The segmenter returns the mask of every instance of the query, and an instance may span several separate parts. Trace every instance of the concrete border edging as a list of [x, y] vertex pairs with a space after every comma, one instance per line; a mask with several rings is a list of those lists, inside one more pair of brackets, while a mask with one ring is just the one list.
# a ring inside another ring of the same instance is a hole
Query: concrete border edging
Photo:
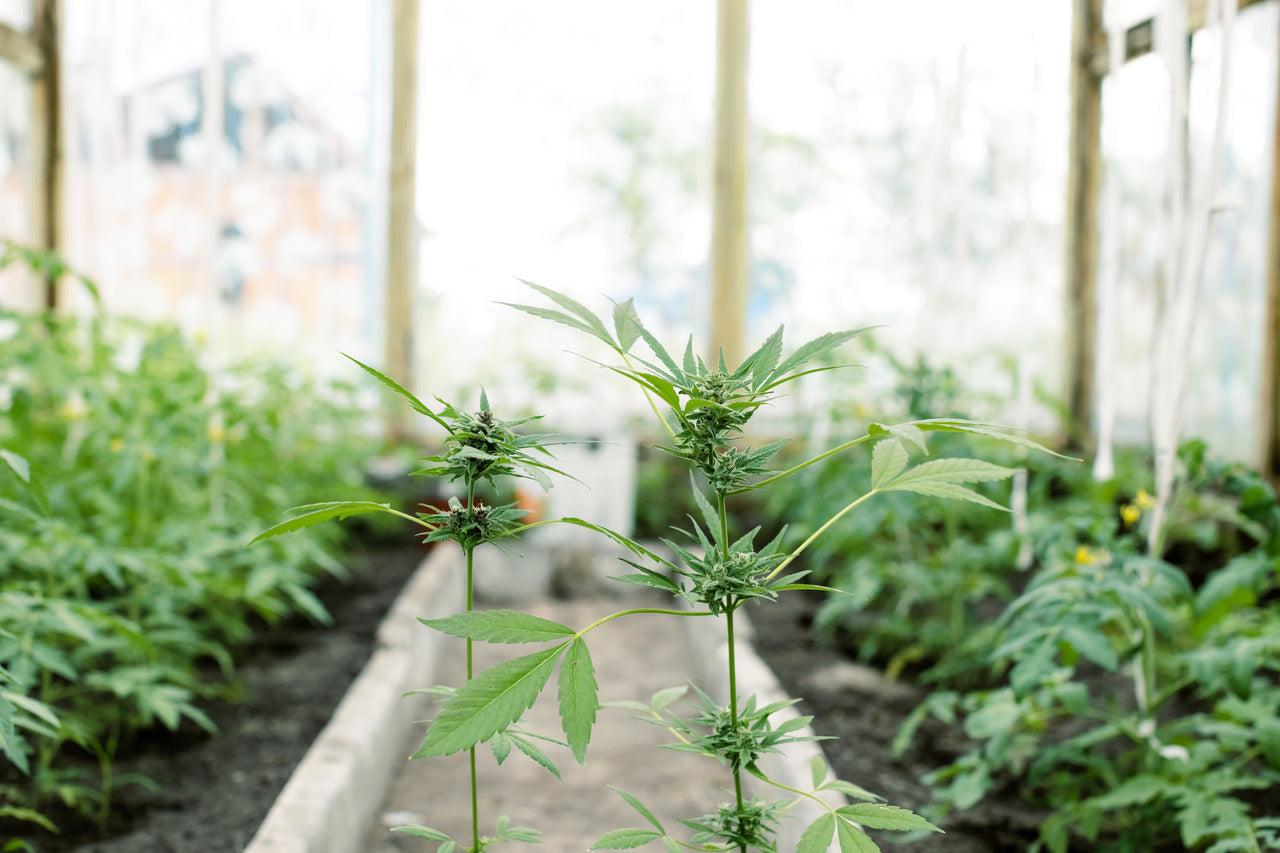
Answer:
[[415, 723], [423, 717], [428, 701], [426, 696], [403, 697], [406, 692], [433, 684], [439, 635], [423, 628], [417, 619], [443, 617], [462, 609], [464, 590], [460, 550], [448, 543], [435, 547], [391, 607], [378, 630], [376, 650], [294, 772], [244, 853], [349, 853], [360, 849], [395, 776], [386, 771], [408, 757], [405, 750]]

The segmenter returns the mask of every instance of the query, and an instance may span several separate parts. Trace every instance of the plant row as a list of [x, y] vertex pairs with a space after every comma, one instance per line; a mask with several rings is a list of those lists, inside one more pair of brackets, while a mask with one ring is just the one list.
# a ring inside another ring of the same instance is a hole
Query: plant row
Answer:
[[[925, 813], [935, 818], [1014, 791], [1046, 816], [1032, 849], [1131, 851], [1181, 849], [1222, 853], [1280, 848], [1280, 531], [1280, 506], [1268, 481], [1241, 464], [1215, 461], [1201, 442], [1191, 441], [1179, 451], [1180, 475], [1159, 554], [1148, 548], [1153, 503], [1149, 459], [1140, 451], [1120, 452], [1115, 475], [1097, 481], [1087, 464], [1037, 454], [1022, 459], [999, 448], [982, 448], [986, 458], [1025, 468], [1026, 512], [1015, 518], [975, 510], [970, 504], [910, 502], [888, 494], [824, 541], [812, 555], [815, 581], [839, 588], [818, 609], [816, 631], [895, 675], [910, 674], [936, 689], [905, 723], [894, 746], [901, 755], [931, 717], [963, 728], [971, 748], [928, 776], [936, 801]], [[786, 505], [795, 538], [820, 524], [837, 501], [827, 498], [872, 477], [869, 463], [817, 470], [775, 492], [776, 506]], [[897, 397], [914, 416], [952, 415], [984, 402], [965, 392], [945, 370], [897, 364]], [[851, 405], [836, 405], [832, 418], [850, 418]]]
[[0, 832], [16, 837], [87, 817], [106, 823], [114, 787], [139, 779], [113, 778], [113, 758], [150, 726], [213, 728], [200, 700], [233, 692], [235, 660], [257, 629], [298, 613], [323, 623], [328, 614], [311, 589], [320, 574], [340, 574], [337, 528], [246, 550], [249, 532], [304, 496], [362, 489], [359, 465], [371, 447], [352, 386], [312, 384], [283, 366], [257, 365], [212, 372], [203, 367], [201, 350], [175, 328], [97, 315], [82, 320], [0, 310], [0, 657]]

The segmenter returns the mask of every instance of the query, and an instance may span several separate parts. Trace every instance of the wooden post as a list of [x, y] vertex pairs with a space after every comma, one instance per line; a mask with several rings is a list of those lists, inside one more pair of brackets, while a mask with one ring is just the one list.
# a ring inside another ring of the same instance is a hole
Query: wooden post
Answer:
[[[40, 55], [40, 68], [33, 74], [31, 95], [32, 111], [31, 139], [33, 186], [31, 202], [32, 241], [36, 246], [60, 251], [62, 240], [63, 138], [61, 116], [58, 34], [60, 13], [58, 0], [33, 0], [33, 38]], [[48, 277], [44, 282], [43, 305], [50, 311], [56, 308], [58, 300], [57, 281]]]
[[710, 356], [713, 367], [721, 351], [730, 368], [735, 367], [744, 355], [743, 347], [748, 277], [748, 253], [746, 223], [746, 154], [748, 129], [747, 80], [749, 40], [749, 0], [718, 0], [716, 127], [714, 165], [714, 193], [711, 254]]
[[1101, 91], [1106, 55], [1106, 38], [1102, 23], [1103, 0], [1074, 0], [1072, 43], [1070, 153], [1068, 177], [1065, 248], [1066, 254], [1065, 393], [1070, 418], [1068, 440], [1081, 444], [1091, 429], [1094, 384], [1096, 333], [1096, 273], [1098, 250], [1097, 207], [1101, 176]]
[[[419, 34], [419, 0], [394, 0], [392, 22], [392, 114], [391, 118], [388, 197], [387, 276], [385, 299], [385, 368], [387, 375], [406, 389], [413, 390], [413, 293], [417, 276], [415, 196], [416, 178], [417, 57]], [[409, 437], [404, 407], [396, 404], [391, 408], [387, 431], [392, 439]]]
[[1263, 334], [1264, 338], [1261, 369], [1261, 388], [1257, 421], [1258, 438], [1256, 454], [1261, 470], [1274, 479], [1280, 474], [1280, 74], [1278, 74], [1276, 89], [1276, 111], [1274, 121], [1268, 247], [1266, 274], [1266, 296]]

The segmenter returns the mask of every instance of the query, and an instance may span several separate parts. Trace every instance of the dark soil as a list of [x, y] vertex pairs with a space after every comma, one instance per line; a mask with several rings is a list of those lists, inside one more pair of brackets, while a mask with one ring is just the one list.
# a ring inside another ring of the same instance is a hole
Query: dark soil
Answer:
[[220, 731], [212, 737], [195, 727], [149, 733], [113, 764], [116, 775], [140, 774], [155, 782], [154, 789], [133, 784], [118, 789], [106, 838], [94, 825], [76, 825], [62, 820], [62, 835], [24, 836], [38, 852], [91, 851], [98, 853], [240, 853], [255, 833], [285, 783], [373, 651], [378, 626], [392, 602], [424, 557], [422, 549], [413, 543], [360, 552], [349, 561], [353, 573], [347, 581], [324, 583], [317, 592], [335, 620], [328, 628], [301, 621], [287, 623], [262, 634], [236, 671], [243, 686], [243, 701], [211, 703], [205, 709]]
[[[816, 643], [810, 628], [820, 597], [794, 593], [782, 596], [775, 602], [750, 608], [749, 614], [754, 630], [754, 646], [779, 679], [789, 695], [801, 698], [801, 713], [814, 716], [813, 727], [819, 736], [831, 737], [821, 745], [835, 774], [885, 798], [892, 804], [919, 810], [930, 802], [929, 789], [919, 781], [922, 775], [949, 763], [971, 747], [961, 731], [930, 719], [921, 726], [913, 744], [898, 761], [892, 757], [891, 743], [901, 723], [926, 693], [912, 684], [885, 682], [879, 674], [853, 663], [838, 647]], [[1040, 822], [1047, 816], [1024, 803], [1011, 791], [990, 795], [973, 808], [946, 816], [938, 823], [947, 834], [931, 836], [916, 842], [895, 845], [890, 834], [881, 838], [883, 849], [956, 853], [1024, 853], [1035, 839]]]

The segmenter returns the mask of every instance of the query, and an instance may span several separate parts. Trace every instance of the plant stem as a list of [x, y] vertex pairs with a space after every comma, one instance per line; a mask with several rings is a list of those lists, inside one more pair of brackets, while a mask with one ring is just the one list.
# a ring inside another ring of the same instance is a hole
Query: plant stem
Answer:
[[[737, 606], [736, 602], [725, 610], [728, 658], [728, 686], [730, 719], [735, 731], [738, 723], [738, 710], [736, 664], [736, 646], [734, 617]], [[721, 553], [726, 563], [730, 558], [731, 553], [728, 529], [728, 520], [725, 491], [716, 491], [716, 511], [719, 519]], [[739, 822], [744, 808], [744, 798], [740, 767], [734, 766], [733, 771], [735, 794]], [[747, 853], [746, 841], [738, 843], [741, 853]]]
[[821, 461], [878, 436], [867, 434], [837, 446], [764, 480], [734, 489], [727, 494], [740, 494], [770, 485]]
[[[478, 784], [476, 754], [476, 749], [473, 745], [469, 750], [470, 786], [473, 843], [471, 850], [476, 853], [481, 850], [479, 829], [478, 806]], [[471, 613], [474, 608], [474, 544], [466, 549], [466, 612]], [[466, 681], [470, 684], [474, 673], [473, 648], [473, 639], [466, 638]], [[474, 481], [467, 483], [467, 507], [469, 512], [474, 506]]]
[[830, 518], [817, 530], [813, 533], [767, 576], [770, 581], [777, 576], [802, 552], [814, 541], [838, 520], [850, 512], [865, 500], [878, 493], [878, 489], [873, 489], [850, 503]]
[[708, 611], [694, 611], [664, 608], [635, 608], [613, 613], [596, 620], [580, 630], [574, 636], [581, 637], [592, 630], [614, 619], [625, 616], [645, 613], [680, 616], [706, 616], [715, 615]]
[[[728, 656], [728, 673], [729, 707], [732, 722], [736, 730], [738, 720], [734, 615], [736, 608], [731, 608], [726, 611], [726, 621]], [[733, 769], [734, 784], [737, 810], [740, 817], [744, 809], [744, 800], [741, 773], [741, 769], [735, 765]], [[747, 849], [745, 842], [739, 842], [740, 853], [746, 853]], [[723, 497], [720, 505], [723, 510]]]

